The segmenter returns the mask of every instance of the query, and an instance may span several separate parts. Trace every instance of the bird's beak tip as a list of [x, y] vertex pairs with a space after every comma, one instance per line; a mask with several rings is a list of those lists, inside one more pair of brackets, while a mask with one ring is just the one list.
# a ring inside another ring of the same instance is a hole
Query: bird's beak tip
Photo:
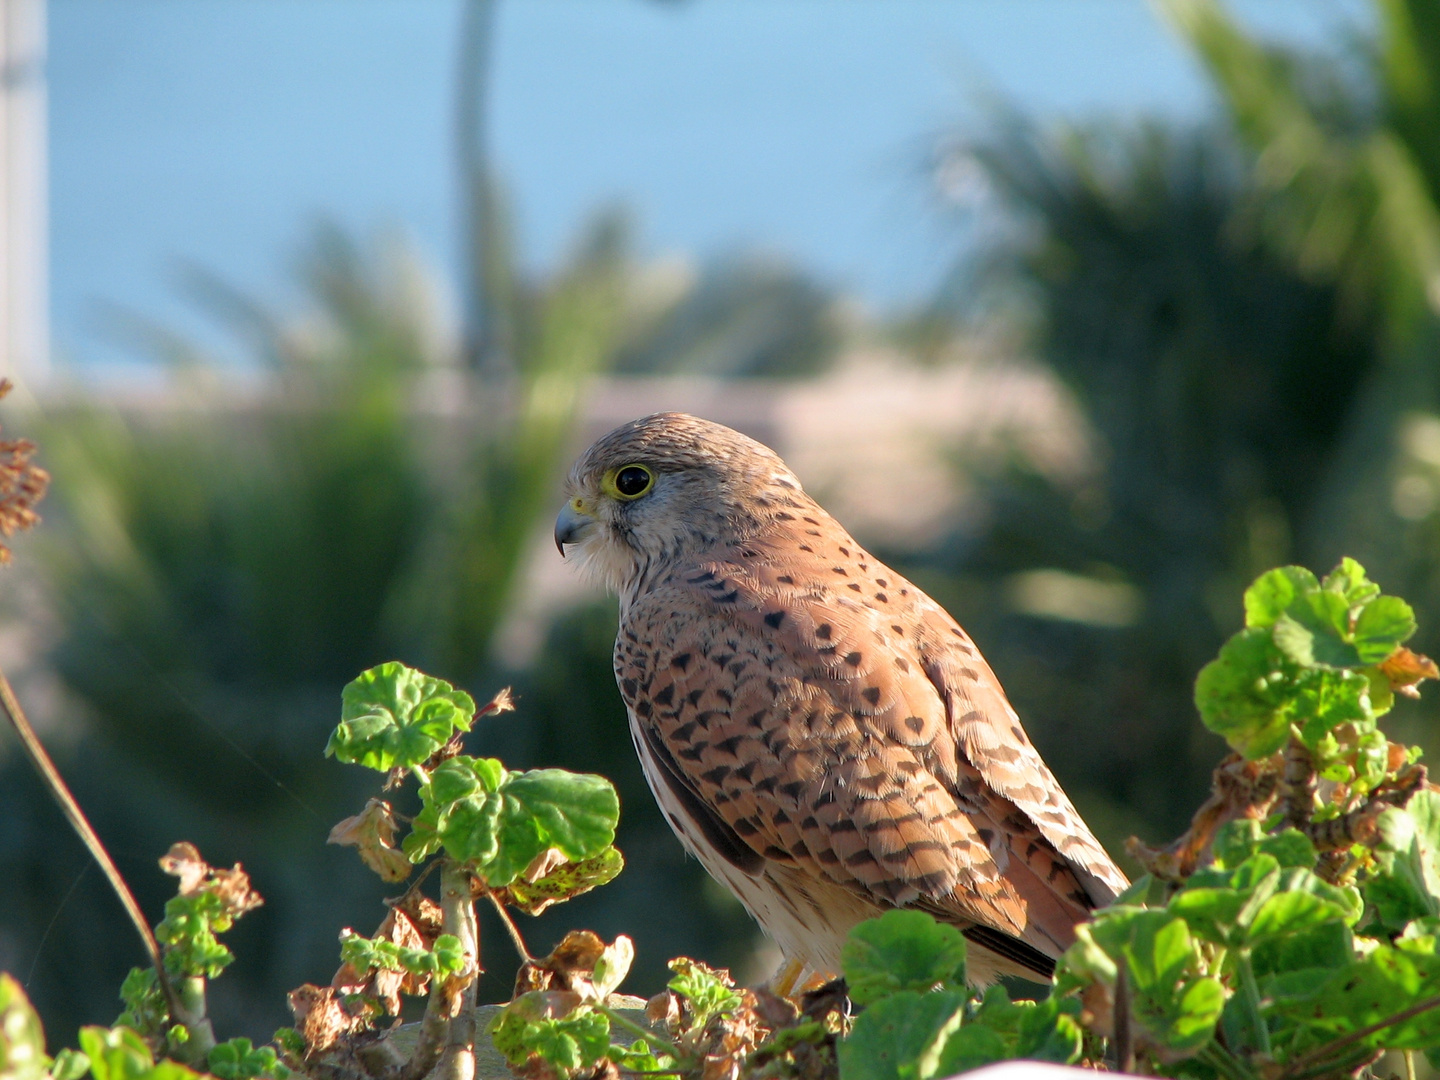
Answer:
[[567, 502], [558, 513], [553, 534], [557, 549], [563, 559], [566, 555], [565, 546], [579, 541], [586, 530], [594, 523], [594, 519], [580, 510], [571, 502]]

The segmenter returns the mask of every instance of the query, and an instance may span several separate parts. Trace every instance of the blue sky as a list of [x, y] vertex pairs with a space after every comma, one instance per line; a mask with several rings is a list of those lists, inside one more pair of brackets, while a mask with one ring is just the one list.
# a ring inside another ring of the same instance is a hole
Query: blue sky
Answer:
[[[494, 155], [513, 199], [526, 265], [550, 266], [597, 207], [620, 201], [632, 210], [643, 251], [697, 257], [753, 248], [786, 258], [879, 309], [919, 301], [965, 240], [927, 193], [923, 163], [940, 133], [976, 122], [972, 90], [987, 85], [1039, 117], [1202, 116], [1211, 103], [1197, 69], [1143, 0], [502, 0], [496, 36], [492, 120]], [[192, 260], [277, 305], [293, 301], [292, 261], [314, 221], [326, 216], [362, 233], [399, 226], [442, 273], [449, 274], [457, 257], [450, 131], [459, 6], [456, 0], [50, 0], [52, 314], [57, 355], [73, 364], [115, 360], [123, 355], [101, 332], [100, 303], [114, 303], [207, 338], [207, 323], [175, 292], [176, 265]], [[1246, 20], [1272, 34], [1312, 42], [1364, 23], [1361, 0], [1249, 0], [1235, 5]]]

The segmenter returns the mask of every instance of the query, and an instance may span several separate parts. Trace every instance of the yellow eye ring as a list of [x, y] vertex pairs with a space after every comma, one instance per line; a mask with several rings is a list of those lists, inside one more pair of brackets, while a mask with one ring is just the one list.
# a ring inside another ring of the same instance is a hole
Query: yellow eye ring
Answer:
[[605, 493], [622, 501], [631, 501], [646, 495], [654, 487], [654, 474], [648, 467], [637, 464], [630, 464], [606, 471], [602, 486]]

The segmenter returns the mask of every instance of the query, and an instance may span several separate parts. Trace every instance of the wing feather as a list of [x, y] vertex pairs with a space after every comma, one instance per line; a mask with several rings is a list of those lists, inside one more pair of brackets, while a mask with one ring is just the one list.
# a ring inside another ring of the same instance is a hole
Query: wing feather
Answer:
[[868, 556], [834, 522], [831, 549], [785, 537], [675, 567], [626, 607], [616, 650], [616, 676], [636, 722], [702, 831], [719, 825], [733, 865], [754, 867], [752, 857], [801, 868], [885, 904], [922, 904], [947, 918], [1024, 942], [1011, 952], [1055, 956], [1073, 937], [1073, 924], [1123, 878], [1091, 836], [1020, 729], [997, 681], [963, 632], [923, 593]]

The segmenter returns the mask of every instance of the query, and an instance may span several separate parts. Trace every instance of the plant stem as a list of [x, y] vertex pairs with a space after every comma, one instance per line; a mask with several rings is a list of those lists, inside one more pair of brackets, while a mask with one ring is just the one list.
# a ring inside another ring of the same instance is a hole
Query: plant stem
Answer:
[[1326, 1059], [1345, 1046], [1428, 1011], [1440, 1007], [1440, 995], [1424, 1000], [1418, 1004], [1377, 1022], [1347, 1033], [1291, 1063], [1281, 1077], [1299, 1076], [1308, 1066]]
[[172, 1017], [180, 1013], [180, 1002], [165, 969], [161, 949], [148, 922], [128, 886], [59, 773], [24, 713], [7, 678], [0, 670], [0, 705], [48, 790], [91, 855], [99, 865], [143, 942]]
[[533, 958], [529, 953], [525, 943], [517, 927], [502, 902], [487, 888], [486, 893], [510, 936], [522, 960], [528, 963], [533, 962]]
[[1253, 1080], [1254, 1074], [1245, 1063], [1241, 1061], [1217, 1042], [1213, 1040], [1198, 1052], [1196, 1056], [1229, 1080]]
[[443, 986], [444, 976], [437, 975], [432, 978], [426, 1010], [422, 1019], [419, 1038], [409, 1060], [400, 1065], [388, 1067], [374, 1074], [377, 1080], [423, 1080], [435, 1067], [446, 1047], [446, 1037], [450, 1030], [450, 1020], [444, 1003], [445, 993]]
[[1128, 962], [1123, 954], [1117, 969], [1114, 998], [1113, 1023], [1115, 1038], [1116, 1064], [1121, 1073], [1133, 1073], [1135, 1064], [1133, 1036], [1131, 1026], [1131, 996], [1129, 987]]
[[212, 1025], [207, 1015], [206, 980], [198, 975], [181, 979], [177, 986], [179, 1011], [172, 1011], [171, 1019], [175, 1023], [185, 1025], [190, 1039], [176, 1047], [174, 1057], [193, 1065], [202, 1065], [206, 1062], [209, 1052], [216, 1044]]
[[415, 765], [410, 768], [411, 773], [417, 780], [421, 786], [429, 785], [430, 780], [429, 774], [421, 765]]
[[1249, 948], [1243, 948], [1237, 951], [1237, 965], [1241, 979], [1241, 988], [1251, 1023], [1254, 1030], [1258, 1049], [1269, 1058], [1272, 1053], [1268, 1027], [1262, 1014], [1259, 993], [1252, 966]]
[[475, 965], [476, 976], [462, 993], [459, 1011], [449, 1023], [449, 1036], [440, 1068], [440, 1080], [475, 1080], [476, 999], [478, 976], [481, 971], [478, 922], [471, 894], [470, 874], [458, 863], [446, 856], [442, 861], [441, 880], [441, 903], [444, 932], [457, 936], [468, 960]]
[[658, 1035], [631, 1020], [616, 1010], [597, 1002], [593, 1007], [614, 1024], [624, 1028], [643, 1039], [649, 1044], [657, 1046], [677, 1059], [682, 1059], [686, 1056], [677, 1045], [666, 1038]]

